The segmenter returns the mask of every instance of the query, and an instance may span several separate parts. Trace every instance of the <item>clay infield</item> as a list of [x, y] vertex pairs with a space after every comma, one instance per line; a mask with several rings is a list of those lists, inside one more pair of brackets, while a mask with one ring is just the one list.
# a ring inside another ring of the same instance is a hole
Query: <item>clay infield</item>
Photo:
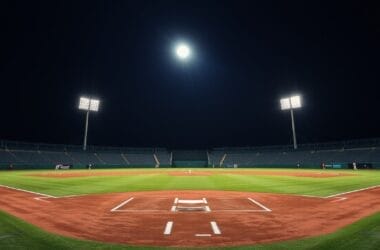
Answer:
[[97, 176], [126, 176], [135, 175], [158, 174], [165, 174], [173, 176], [208, 176], [218, 174], [232, 174], [255, 175], [260, 176], [264, 175], [275, 176], [283, 176], [304, 177], [319, 178], [340, 177], [349, 176], [353, 176], [356, 174], [342, 173], [334, 173], [322, 171], [317, 173], [316, 172], [300, 171], [295, 172], [289, 171], [274, 171], [256, 170], [252, 171], [248, 170], [244, 171], [238, 170], [234, 170], [226, 171], [224, 170], [219, 173], [214, 171], [204, 171], [200, 170], [194, 171], [157, 171], [153, 172], [148, 170], [141, 170], [137, 171], [133, 171], [129, 172], [123, 171], [91, 171], [63, 172], [59, 171], [55, 172], [41, 173], [28, 174], [28, 176], [60, 178], [86, 177]]
[[89, 195], [62, 197], [58, 198], [41, 194], [30, 193], [2, 186], [0, 190], [1, 195], [0, 204], [1, 209], [41, 228], [47, 231], [75, 238], [134, 245], [167, 246], [221, 246], [252, 245], [261, 243], [303, 238], [333, 232], [364, 217], [380, 211], [380, 187], [375, 187], [364, 190], [324, 198], [264, 193], [221, 191], [167, 191], [135, 192]]

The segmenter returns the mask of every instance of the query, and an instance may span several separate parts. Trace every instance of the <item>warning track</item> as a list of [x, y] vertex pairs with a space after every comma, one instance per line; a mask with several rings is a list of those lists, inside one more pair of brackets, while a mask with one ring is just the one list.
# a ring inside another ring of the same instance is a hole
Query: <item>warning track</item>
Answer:
[[250, 245], [261, 243], [295, 239], [329, 233], [374, 213], [380, 211], [380, 187], [375, 187], [322, 198], [290, 195], [244, 192], [216, 191], [167, 191], [135, 192], [61, 197], [57, 197], [4, 186], [0, 186], [0, 195], [5, 198], [0, 199], [0, 209], [14, 215], [42, 228], [47, 231], [71, 237], [107, 242], [123, 243], [133, 245], [170, 246], [221, 246]]

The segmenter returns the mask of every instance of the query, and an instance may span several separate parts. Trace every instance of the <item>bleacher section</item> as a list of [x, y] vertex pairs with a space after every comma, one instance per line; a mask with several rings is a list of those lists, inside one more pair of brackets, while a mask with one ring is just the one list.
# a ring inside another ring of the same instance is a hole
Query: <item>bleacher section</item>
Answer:
[[67, 152], [57, 152], [41, 151], [41, 153], [51, 164], [55, 165], [59, 164], [70, 165], [78, 164], [79, 163], [73, 160], [68, 154]]
[[250, 149], [238, 150], [233, 149], [217, 150], [212, 152], [215, 162], [220, 161], [222, 155], [226, 154], [226, 157], [222, 166], [223, 167], [290, 167], [313, 168], [321, 166], [322, 163], [338, 168], [347, 168], [347, 166], [353, 162], [360, 163], [370, 163], [375, 168], [380, 167], [380, 148], [367, 148], [336, 149], [320, 150], [312, 150], [264, 151], [259, 151], [256, 149], [248, 150]]
[[148, 153], [150, 154], [144, 153], [124, 153], [125, 158], [126, 158], [131, 165], [138, 167], [148, 167], [155, 166], [156, 164], [155, 159], [154, 161], [153, 153]]
[[155, 154], [158, 159], [160, 167], [168, 167], [172, 165], [171, 160], [171, 154], [165, 149], [160, 149], [156, 150]]
[[[158, 166], [166, 167], [171, 166], [171, 154], [166, 149], [142, 148], [124, 148], [96, 147], [90, 146], [88, 151], [82, 151], [80, 146], [66, 145], [51, 145], [50, 149], [48, 144], [35, 144], [15, 142], [0, 141], [0, 169], [9, 169], [11, 164], [14, 169], [53, 169], [57, 164], [71, 165], [75, 168], [84, 168], [89, 164], [96, 168], [131, 167], [154, 167]], [[160, 164], [156, 165], [158, 161]]]
[[282, 146], [237, 148], [216, 148], [212, 150], [176, 150], [171, 152], [164, 148], [132, 148], [100, 147], [90, 146], [87, 151], [82, 151], [80, 146], [70, 145], [57, 145], [22, 143], [18, 142], [0, 141], [0, 169], [8, 169], [11, 165], [16, 169], [42, 168], [53, 169], [56, 164], [72, 165], [76, 168], [83, 168], [90, 164], [94, 167], [99, 168], [124, 167], [286, 167], [319, 168], [323, 162], [329, 167], [338, 168], [346, 168], [353, 162], [366, 164], [375, 168], [380, 168], [380, 139], [373, 139], [364, 141], [337, 142], [321, 144], [300, 144], [298, 150], [293, 150], [290, 145]]
[[104, 162], [112, 166], [124, 166], [128, 165], [128, 162], [126, 162], [125, 157], [124, 159], [121, 153], [119, 153], [102, 152], [97, 154], [100, 159]]
[[177, 167], [207, 167], [208, 165], [208, 160], [207, 151], [205, 150], [176, 150], [172, 152], [173, 154], [173, 162], [172, 166]]

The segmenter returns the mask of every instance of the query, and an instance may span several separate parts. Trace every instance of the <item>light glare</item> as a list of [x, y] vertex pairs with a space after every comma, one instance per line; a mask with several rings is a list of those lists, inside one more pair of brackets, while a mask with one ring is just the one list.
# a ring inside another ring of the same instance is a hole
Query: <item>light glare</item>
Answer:
[[177, 57], [179, 57], [181, 59], [187, 59], [190, 55], [190, 50], [189, 46], [188, 46], [185, 44], [180, 44], [176, 47], [176, 51]]

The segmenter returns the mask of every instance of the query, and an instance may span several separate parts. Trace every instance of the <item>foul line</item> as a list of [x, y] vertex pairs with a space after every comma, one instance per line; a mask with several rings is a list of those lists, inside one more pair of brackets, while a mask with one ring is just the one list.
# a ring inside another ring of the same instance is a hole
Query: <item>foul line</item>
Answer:
[[58, 198], [58, 197], [50, 195], [37, 192], [27, 190], [19, 188], [11, 187], [12, 186], [1, 185], [0, 183], [0, 187], [2, 187], [10, 189], [24, 192], [29, 193], [35, 194], [41, 196], [48, 198]]
[[372, 186], [368, 187], [355, 190], [344, 192], [336, 194], [323, 197], [324, 198], [331, 198], [336, 197], [342, 195], [358, 192], [367, 190], [376, 188], [380, 187], [380, 185], [374, 185], [376, 186]]
[[299, 196], [314, 198], [325, 199], [334, 198], [337, 199], [330, 202], [338, 202], [343, 201], [348, 199], [348, 197], [344, 197], [344, 195], [345, 195], [362, 191], [364, 191], [372, 189], [379, 188], [380, 186], [380, 185], [376, 185], [368, 187], [349, 191], [335, 194], [326, 196], [322, 196], [306, 195], [301, 195]]
[[129, 202], [135, 198], [133, 197], [129, 198], [128, 200], [126, 200], [109, 211], [114, 212], [115, 212], [115, 211]]

